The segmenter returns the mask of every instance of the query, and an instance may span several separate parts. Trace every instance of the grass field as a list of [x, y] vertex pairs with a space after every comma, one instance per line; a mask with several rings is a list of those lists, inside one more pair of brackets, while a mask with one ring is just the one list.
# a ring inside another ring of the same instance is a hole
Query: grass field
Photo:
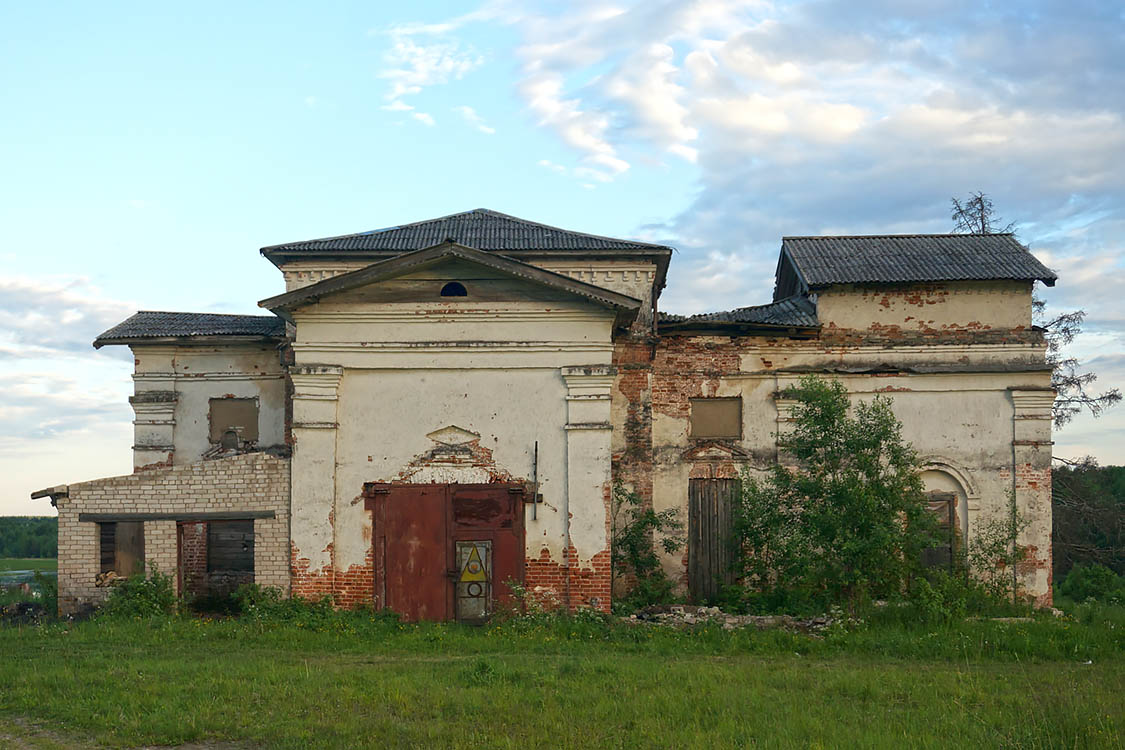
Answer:
[[0, 572], [14, 570], [20, 570], [57, 571], [57, 558], [0, 558]]
[[68, 738], [120, 746], [232, 741], [270, 748], [449, 747], [714, 748], [737, 747], [1120, 747], [1125, 740], [1125, 635], [1117, 620], [1017, 623], [969, 622], [934, 628], [887, 625], [831, 634], [821, 639], [781, 632], [678, 631], [567, 620], [511, 624], [482, 630], [448, 625], [401, 625], [360, 613], [279, 623], [175, 619], [0, 629], [0, 740], [55, 747], [24, 729], [30, 721]]

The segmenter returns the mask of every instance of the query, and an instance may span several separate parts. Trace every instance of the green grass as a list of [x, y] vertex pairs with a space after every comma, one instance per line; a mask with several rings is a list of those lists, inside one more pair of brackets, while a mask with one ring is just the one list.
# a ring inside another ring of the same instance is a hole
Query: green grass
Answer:
[[519, 621], [482, 630], [449, 625], [401, 625], [358, 612], [328, 617], [316, 614], [284, 623], [174, 619], [0, 629], [0, 720], [36, 723], [72, 737], [118, 746], [232, 740], [276, 748], [443, 747], [713, 748], [718, 747], [1115, 747], [1125, 743], [1125, 632], [1114, 613], [1091, 615], [1089, 622], [1040, 620], [1030, 623], [969, 622], [946, 626], [883, 624], [817, 638], [774, 631], [671, 630], [607, 625], [590, 619]]
[[57, 571], [58, 564], [56, 558], [0, 558], [0, 571], [20, 570]]

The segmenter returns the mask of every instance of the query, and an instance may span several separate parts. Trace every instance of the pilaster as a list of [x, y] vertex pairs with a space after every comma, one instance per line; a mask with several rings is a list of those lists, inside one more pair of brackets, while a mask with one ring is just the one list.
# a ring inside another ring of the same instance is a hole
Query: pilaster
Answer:
[[[609, 365], [561, 367], [561, 373], [567, 386], [567, 515], [570, 524], [567, 551], [567, 567], [574, 568], [584, 560], [589, 561], [608, 548], [607, 519], [607, 503], [611, 480], [611, 420], [610, 397], [616, 369]], [[604, 584], [604, 603], [609, 603], [608, 577]], [[577, 560], [570, 559], [572, 554], [577, 556]]]
[[331, 592], [334, 531], [333, 525], [335, 504], [337, 419], [338, 392], [343, 370], [338, 366], [304, 365], [291, 367], [290, 375], [293, 386], [293, 447], [291, 485], [291, 525], [293, 580], [293, 594], [312, 596]]
[[1009, 391], [1013, 405], [1012, 452], [1012, 488], [1017, 509], [1031, 524], [1023, 531], [1019, 542], [1029, 548], [1028, 558], [1018, 570], [1024, 590], [1034, 595], [1040, 604], [1050, 603], [1052, 559], [1051, 541], [1052, 523], [1051, 467], [1053, 442], [1051, 436], [1055, 390], [1047, 388], [1013, 389]]

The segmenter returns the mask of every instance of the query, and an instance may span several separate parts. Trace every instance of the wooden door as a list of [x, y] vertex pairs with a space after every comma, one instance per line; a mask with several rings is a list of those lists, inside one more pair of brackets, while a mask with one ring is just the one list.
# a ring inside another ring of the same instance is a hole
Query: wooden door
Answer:
[[734, 582], [732, 567], [732, 522], [733, 504], [738, 493], [739, 481], [735, 479], [691, 479], [689, 483], [688, 573], [689, 583], [689, 594], [693, 602], [702, 603], [714, 601], [720, 594], [723, 586]]

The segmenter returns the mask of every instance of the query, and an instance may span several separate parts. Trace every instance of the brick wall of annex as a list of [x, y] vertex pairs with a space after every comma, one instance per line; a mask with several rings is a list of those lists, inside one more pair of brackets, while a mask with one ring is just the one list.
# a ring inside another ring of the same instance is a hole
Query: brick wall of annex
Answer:
[[[252, 511], [274, 511], [274, 518], [254, 520], [255, 543], [254, 548], [255, 581], [264, 586], [274, 586], [289, 594], [289, 507], [290, 461], [260, 452], [175, 467], [142, 471], [134, 474], [69, 485], [67, 496], [57, 498], [59, 521], [59, 608], [65, 614], [76, 611], [84, 605], [101, 603], [109, 591], [94, 584], [100, 570], [98, 523], [78, 521], [80, 513], [196, 513]], [[164, 573], [177, 574], [177, 520], [144, 521], [145, 559]], [[198, 566], [199, 560], [189, 559], [189, 565]]]

